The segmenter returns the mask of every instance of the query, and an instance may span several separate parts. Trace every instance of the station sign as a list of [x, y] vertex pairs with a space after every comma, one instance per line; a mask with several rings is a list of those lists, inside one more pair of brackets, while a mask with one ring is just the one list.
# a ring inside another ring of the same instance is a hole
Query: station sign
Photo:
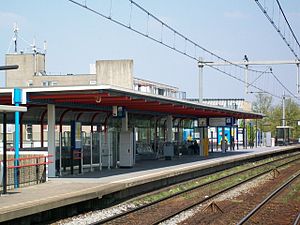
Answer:
[[198, 127], [207, 127], [208, 125], [208, 118], [198, 118]]
[[219, 118], [209, 118], [209, 126], [214, 127], [233, 126], [235, 122], [235, 118], [231, 117], [221, 117]]
[[112, 109], [112, 116], [115, 118], [121, 118], [125, 117], [125, 108], [121, 106], [113, 106]]
[[233, 117], [227, 117], [226, 120], [226, 126], [232, 126], [236, 124], [236, 119]]

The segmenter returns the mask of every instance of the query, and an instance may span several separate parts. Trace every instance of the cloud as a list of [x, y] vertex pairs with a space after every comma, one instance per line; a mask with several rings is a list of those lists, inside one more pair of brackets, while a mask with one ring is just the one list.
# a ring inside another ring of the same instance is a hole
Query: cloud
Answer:
[[243, 19], [248, 17], [248, 15], [244, 13], [243, 13], [240, 11], [232, 11], [230, 12], [225, 12], [224, 15], [225, 18], [234, 19]]
[[0, 28], [7, 27], [13, 27], [13, 23], [17, 22], [18, 23], [26, 21], [24, 20], [26, 19], [22, 16], [11, 12], [1, 12], [0, 10]]

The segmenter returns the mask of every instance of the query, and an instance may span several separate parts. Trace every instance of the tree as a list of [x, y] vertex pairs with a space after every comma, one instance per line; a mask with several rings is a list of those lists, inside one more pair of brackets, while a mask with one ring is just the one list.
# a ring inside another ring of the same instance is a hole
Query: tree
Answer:
[[275, 106], [271, 112], [270, 111], [269, 120], [270, 124], [269, 129], [272, 133], [272, 136], [275, 137], [276, 133], [276, 128], [277, 126], [281, 126], [282, 124], [282, 105], [280, 104], [276, 106]]
[[[263, 113], [265, 115], [264, 119], [258, 120], [258, 127], [261, 131], [265, 132], [270, 131], [272, 132], [272, 136], [275, 137], [276, 133], [276, 127], [282, 125], [282, 101], [277, 105], [273, 107], [272, 104], [272, 97], [261, 93], [256, 96], [256, 101], [253, 102], [253, 112]], [[292, 138], [300, 138], [300, 128], [297, 123], [300, 119], [300, 107], [296, 102], [291, 99], [286, 99], [285, 102], [286, 125], [293, 127]]]
[[[300, 108], [298, 104], [291, 99], [286, 99], [285, 102], [286, 108], [285, 106], [285, 111], [286, 117], [285, 115], [286, 121], [286, 125], [289, 126], [293, 127], [292, 138], [299, 138], [300, 136], [300, 128], [299, 128], [297, 123], [300, 118]], [[282, 103], [281, 103], [275, 107], [272, 111], [270, 115], [270, 121], [272, 134], [275, 136], [276, 126], [281, 126], [282, 124]]]
[[253, 106], [252, 107], [254, 112], [261, 113], [265, 115], [264, 119], [258, 120], [258, 124], [257, 124], [261, 131], [266, 132], [266, 131], [270, 131], [270, 117], [272, 110], [273, 112], [272, 101], [272, 96], [269, 96], [263, 93], [260, 93], [256, 95], [256, 101], [253, 102]]
[[265, 94], [261, 93], [260, 92], [257, 96], [256, 94], [256, 100], [257, 101], [253, 102], [253, 111], [255, 112], [262, 113], [267, 115], [270, 111], [272, 107], [272, 96], [269, 96]]
[[294, 101], [291, 99], [287, 99], [286, 102], [286, 125], [288, 126], [292, 126], [293, 128], [293, 133], [292, 131], [293, 137], [294, 138], [299, 138], [300, 136], [300, 129], [298, 126], [298, 120], [300, 120], [300, 108], [298, 104]]

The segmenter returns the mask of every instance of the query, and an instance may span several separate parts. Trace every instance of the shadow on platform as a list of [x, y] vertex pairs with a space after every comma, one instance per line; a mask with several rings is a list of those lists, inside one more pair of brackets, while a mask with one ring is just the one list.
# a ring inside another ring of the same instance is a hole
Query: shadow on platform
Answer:
[[97, 170], [91, 172], [89, 169], [85, 169], [83, 174], [63, 175], [62, 179], [63, 178], [100, 178], [124, 174], [141, 171], [159, 169], [167, 167], [176, 166], [183, 164], [191, 163], [199, 161], [199, 162], [204, 160], [217, 158], [238, 155], [253, 152], [253, 150], [247, 150], [241, 149], [243, 150], [229, 150], [225, 153], [218, 151], [210, 152], [208, 157], [204, 157], [196, 155], [188, 155], [176, 156], [172, 158], [172, 160], [159, 159], [153, 160], [140, 160], [135, 163], [134, 167], [130, 168], [110, 168], [112, 169], [103, 168], [101, 171]]

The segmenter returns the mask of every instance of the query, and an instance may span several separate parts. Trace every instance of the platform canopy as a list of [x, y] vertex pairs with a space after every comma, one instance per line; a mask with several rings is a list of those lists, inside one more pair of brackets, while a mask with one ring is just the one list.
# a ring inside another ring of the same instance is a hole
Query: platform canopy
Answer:
[[[109, 85], [100, 85], [98, 86], [46, 87], [38, 88], [23, 88], [23, 96], [26, 96], [26, 105], [24, 101], [23, 104], [28, 107], [28, 113], [25, 113], [23, 117], [24, 122], [39, 123], [41, 116], [47, 109], [47, 104], [55, 104], [57, 112], [57, 121], [63, 116], [66, 120], [68, 116], [72, 116], [70, 112], [76, 112], [80, 116], [82, 120], [89, 121], [97, 113], [106, 115], [112, 112], [113, 106], [121, 106], [131, 114], [135, 114], [149, 116], [160, 116], [171, 115], [175, 117], [190, 118], [233, 117], [237, 119], [259, 119], [263, 117], [263, 114], [230, 109], [222, 107], [213, 106], [206, 104], [184, 100], [153, 94], [136, 91]], [[12, 103], [12, 92], [7, 90], [4, 92], [0, 92], [0, 102], [8, 105]]]
[[14, 112], [25, 112], [27, 111], [27, 107], [21, 106], [16, 106], [4, 105], [0, 105], [0, 111], [1, 113]]

